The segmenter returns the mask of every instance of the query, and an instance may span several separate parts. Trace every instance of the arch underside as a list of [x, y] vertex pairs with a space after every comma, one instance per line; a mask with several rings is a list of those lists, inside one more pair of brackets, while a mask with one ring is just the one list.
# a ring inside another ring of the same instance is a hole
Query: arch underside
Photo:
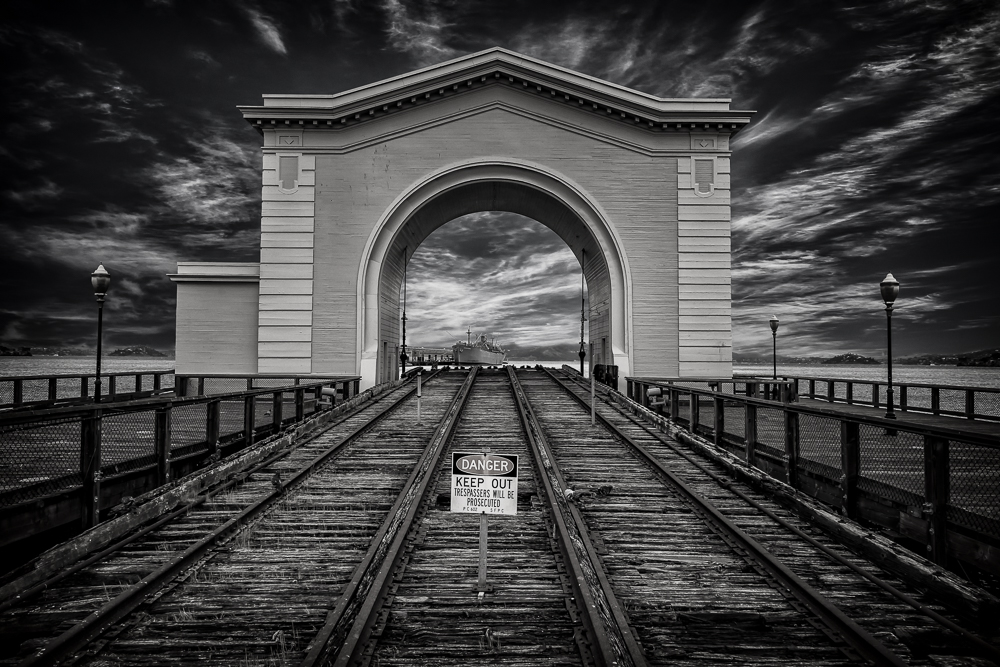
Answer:
[[[377, 242], [369, 259], [369, 280], [374, 277], [370, 268], [377, 267], [378, 299], [372, 299], [371, 285], [366, 291], [368, 309], [377, 304], [377, 337], [370, 330], [363, 333], [363, 355], [370, 364], [374, 360], [375, 381], [386, 381], [398, 372], [398, 347], [400, 340], [400, 293], [405, 259], [434, 231], [450, 221], [467, 214], [486, 211], [499, 211], [519, 214], [537, 221], [557, 233], [582, 264], [585, 256], [585, 274], [589, 295], [589, 337], [595, 349], [594, 363], [614, 364], [617, 351], [621, 361], [626, 363], [628, 345], [624, 335], [624, 305], [615, 302], [624, 299], [623, 259], [611, 252], [613, 263], [608, 262], [610, 237], [606, 232], [601, 239], [593, 228], [600, 225], [593, 210], [581, 212], [580, 202], [566, 202], [565, 193], [556, 193], [544, 183], [533, 183], [514, 174], [485, 174], [438, 188], [425, 198], [414, 195], [419, 201], [393, 225], [385, 225], [381, 253]], [[364, 319], [370, 328], [376, 320], [368, 312]], [[614, 326], [614, 316], [623, 322], [618, 327]]]

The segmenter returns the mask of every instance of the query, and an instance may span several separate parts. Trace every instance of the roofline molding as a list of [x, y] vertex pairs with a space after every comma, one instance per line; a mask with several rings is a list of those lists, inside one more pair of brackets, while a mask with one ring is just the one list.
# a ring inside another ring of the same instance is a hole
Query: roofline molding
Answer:
[[264, 95], [264, 106], [238, 106], [243, 115], [258, 131], [283, 126], [336, 129], [370, 120], [486, 86], [499, 85], [511, 86], [601, 115], [658, 131], [697, 130], [699, 123], [723, 124], [728, 132], [735, 133], [749, 122], [752, 111], [731, 110], [729, 98], [664, 99], [630, 89], [497, 47], [491, 49], [333, 95], [312, 95], [272, 94]]

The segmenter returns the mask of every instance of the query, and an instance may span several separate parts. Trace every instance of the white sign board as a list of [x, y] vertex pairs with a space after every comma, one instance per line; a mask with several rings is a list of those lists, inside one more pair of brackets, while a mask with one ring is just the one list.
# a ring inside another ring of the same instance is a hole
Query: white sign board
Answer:
[[518, 456], [488, 453], [467, 453], [453, 452], [452, 462], [451, 512], [477, 513], [512, 515], [517, 515], [517, 492]]

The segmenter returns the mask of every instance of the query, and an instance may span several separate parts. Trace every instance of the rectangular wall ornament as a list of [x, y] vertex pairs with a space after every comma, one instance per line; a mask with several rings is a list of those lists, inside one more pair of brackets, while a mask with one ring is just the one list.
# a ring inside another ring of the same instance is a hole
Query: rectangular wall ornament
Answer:
[[312, 373], [313, 252], [315, 221], [315, 156], [287, 150], [289, 146], [302, 146], [301, 133], [288, 134], [279, 131], [274, 139], [278, 145], [264, 153], [262, 187], [262, 222], [258, 333], [258, 373]]

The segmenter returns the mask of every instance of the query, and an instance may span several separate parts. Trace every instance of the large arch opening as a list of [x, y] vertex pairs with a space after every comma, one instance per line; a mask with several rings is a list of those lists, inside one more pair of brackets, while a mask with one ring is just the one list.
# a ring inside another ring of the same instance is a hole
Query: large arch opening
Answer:
[[618, 364], [623, 378], [632, 368], [628, 300], [630, 280], [627, 262], [613, 228], [597, 204], [567, 180], [533, 165], [491, 162], [456, 166], [431, 175], [402, 194], [384, 214], [368, 242], [358, 281], [359, 325], [358, 337], [359, 365], [365, 387], [394, 377], [399, 367], [395, 349], [399, 342], [400, 292], [406, 258], [435, 230], [452, 220], [471, 213], [493, 211], [514, 213], [536, 220], [556, 233], [567, 245], [584, 268], [589, 294], [589, 339], [595, 343], [594, 363]]

